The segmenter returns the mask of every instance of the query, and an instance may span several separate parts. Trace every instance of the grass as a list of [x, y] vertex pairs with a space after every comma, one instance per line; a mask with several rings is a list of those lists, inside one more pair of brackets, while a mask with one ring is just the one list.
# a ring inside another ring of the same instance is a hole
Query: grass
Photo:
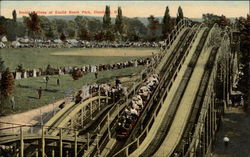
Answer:
[[[69, 48], [51, 49], [43, 48], [29, 48], [9, 49], [5, 48], [0, 50], [0, 55], [5, 62], [6, 67], [9, 67], [12, 71], [17, 68], [18, 64], [22, 64], [24, 69], [28, 69], [41, 68], [45, 69], [49, 63], [53, 67], [60, 67], [79, 66], [90, 64], [103, 64], [116, 63], [133, 59], [138, 58], [144, 58], [137, 55], [136, 56], [110, 56], [114, 50], [117, 50], [117, 54], [121, 52], [124, 55], [124, 49], [128, 51], [127, 53], [136, 54], [136, 53], [140, 54], [145, 57], [145, 53], [151, 55], [148, 51], [156, 51], [156, 49], [150, 48], [133, 48], [116, 49], [109, 48], [97, 49]], [[74, 53], [77, 52], [83, 52], [94, 53], [93, 56], [89, 56], [59, 55], [50, 55], [53, 53]], [[107, 56], [94, 56], [94, 55], [102, 53], [102, 50], [104, 55], [107, 54]], [[109, 53], [108, 53], [110, 50], [110, 54]]]
[[[45, 90], [45, 82], [43, 78], [44, 77], [30, 78], [15, 81], [15, 86], [16, 86], [14, 94], [15, 100], [15, 106], [14, 110], [11, 109], [11, 105], [5, 106], [3, 107], [6, 109], [2, 110], [1, 115], [6, 115], [23, 112], [29, 110], [43, 106], [54, 102], [57, 100], [65, 98], [69, 91], [76, 91], [80, 89], [83, 85], [87, 84], [91, 84], [95, 82], [103, 82], [103, 80], [115, 83], [114, 82], [115, 76], [123, 76], [130, 75], [136, 73], [140, 71], [145, 67], [140, 66], [136, 67], [132, 67], [123, 69], [99, 72], [98, 79], [95, 79], [94, 73], [88, 73], [78, 80], [74, 81], [70, 75], [50, 76], [48, 87], [48, 91], [43, 91], [41, 99], [38, 99], [37, 89], [41, 86]], [[60, 80], [60, 86], [56, 86], [56, 81], [59, 76]]]
[[[156, 52], [156, 49], [150, 48], [111, 48], [95, 49], [73, 48], [49, 48], [51, 49], [43, 48], [30, 48], [8, 49], [5, 48], [0, 50], [0, 55], [5, 62], [6, 67], [9, 67], [11, 71], [14, 71], [18, 65], [18, 64], [22, 64], [24, 69], [28, 69], [41, 68], [45, 69], [49, 63], [53, 67], [68, 67], [79, 66], [90, 64], [110, 64], [130, 60], [137, 58], [142, 58], [146, 55], [151, 55], [152, 51]], [[138, 67], [132, 67], [118, 70], [104, 71], [99, 73], [98, 79], [95, 79], [94, 74], [90, 73], [84, 76], [78, 80], [74, 81], [70, 75], [64, 75], [60, 76], [60, 86], [56, 86], [56, 81], [59, 76], [50, 76], [48, 87], [48, 91], [43, 91], [41, 99], [38, 99], [37, 89], [40, 87], [45, 88], [45, 82], [43, 78], [44, 77], [30, 78], [15, 81], [15, 89], [14, 93], [15, 103], [15, 108], [11, 110], [11, 106], [9, 102], [5, 103], [4, 110], [0, 110], [0, 115], [6, 115], [23, 112], [29, 110], [40, 107], [45, 105], [50, 104], [58, 100], [66, 97], [68, 91], [76, 91], [80, 89], [83, 85], [87, 84], [91, 84], [95, 82], [99, 83], [108, 82], [114, 82], [114, 76], [126, 75], [130, 75], [137, 72], [141, 71], [143, 69], [143, 65]], [[123, 81], [127, 80], [131, 82], [134, 81], [129, 78], [124, 78]], [[55, 53], [62, 53], [65, 55], [51, 55]], [[111, 56], [116, 54], [114, 53], [120, 53], [122, 56]], [[82, 55], [83, 52], [86, 56]], [[107, 55], [105, 56], [99, 56], [101, 55]], [[80, 53], [80, 55], [76, 54]]]

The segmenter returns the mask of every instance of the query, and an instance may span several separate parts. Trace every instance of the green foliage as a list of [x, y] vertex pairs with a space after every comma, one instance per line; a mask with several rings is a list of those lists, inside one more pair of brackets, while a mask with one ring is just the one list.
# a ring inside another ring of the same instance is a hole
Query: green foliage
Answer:
[[12, 14], [13, 18], [13, 21], [16, 22], [17, 14], [16, 15], [16, 10], [13, 10]]
[[129, 38], [130, 35], [130, 37], [135, 35], [141, 38], [147, 34], [147, 29], [145, 25], [137, 18], [125, 18], [124, 16], [123, 20], [124, 20], [125, 27], [124, 25], [125, 28], [125, 32]]
[[66, 37], [64, 33], [61, 33], [60, 38], [60, 40], [65, 41], [66, 41]]
[[82, 40], [90, 40], [90, 34], [88, 30], [85, 28], [83, 27], [79, 29], [78, 33], [78, 37]]
[[17, 72], [24, 72], [26, 70], [24, 69], [22, 64], [19, 64], [16, 69]]
[[0, 73], [3, 73], [4, 72], [6, 68], [5, 67], [4, 61], [0, 56]]
[[6, 36], [9, 41], [13, 41], [16, 40], [16, 31], [15, 31], [17, 27], [17, 22], [16, 24], [13, 20], [9, 20], [7, 19], [4, 23], [3, 27], [4, 27], [5, 32], [6, 30], [6, 35], [8, 36]]
[[121, 34], [125, 31], [123, 30], [124, 28], [123, 19], [121, 7], [118, 7], [118, 15], [116, 16], [115, 23], [115, 30]]
[[47, 39], [53, 39], [57, 37], [58, 36], [56, 23], [54, 21], [50, 21], [47, 17], [43, 16], [39, 16], [40, 22], [41, 32], [41, 36], [46, 38]]
[[[240, 48], [242, 55], [241, 62], [244, 64], [249, 64], [250, 56], [249, 49], [250, 51], [250, 17], [248, 14], [246, 20], [245, 18], [241, 18], [241, 24], [239, 25], [243, 25], [240, 28], [240, 34], [241, 32], [240, 39]], [[247, 65], [246, 67], [248, 67]], [[246, 72], [247, 74], [247, 71]]]
[[49, 64], [48, 64], [46, 69], [46, 73], [47, 75], [51, 75], [54, 74], [54, 68], [51, 68], [53, 67]]
[[95, 33], [94, 38], [94, 39], [98, 41], [102, 41], [105, 40], [105, 35], [104, 31], [99, 31]]
[[34, 38], [39, 34], [41, 30], [40, 23], [40, 19], [38, 15], [36, 14], [38, 13], [32, 12], [30, 14], [29, 12], [29, 17], [24, 17], [24, 23], [26, 24], [30, 31], [30, 35], [33, 39]]
[[110, 29], [111, 23], [110, 11], [110, 7], [108, 6], [106, 6], [105, 13], [103, 19], [103, 27], [105, 30]]
[[2, 26], [4, 25], [0, 25], [0, 36], [6, 34], [6, 29]]
[[115, 35], [114, 32], [110, 31], [112, 30], [107, 30], [105, 33], [105, 40], [112, 41], [116, 40], [115, 39]]
[[156, 40], [156, 30], [157, 30], [159, 26], [159, 22], [158, 19], [157, 19], [152, 15], [151, 14], [149, 18], [148, 16], [148, 20], [149, 24], [148, 27], [150, 31], [150, 33], [149, 40], [153, 41]]
[[181, 7], [179, 5], [178, 10], [176, 21], [176, 24], [178, 24], [178, 22], [182, 20], [184, 17], [183, 12]]
[[220, 27], [224, 28], [230, 24], [230, 21], [223, 15], [220, 16], [212, 14], [203, 14], [203, 21], [207, 26], [212, 27], [216, 22]]
[[167, 5], [165, 12], [162, 22], [162, 34], [163, 38], [166, 38], [168, 34], [169, 33], [170, 33], [173, 28], [171, 21], [171, 16], [170, 18], [169, 9]]
[[1, 81], [0, 83], [1, 99], [5, 99], [11, 95], [9, 94], [12, 94], [14, 90], [14, 78], [13, 74], [9, 71], [9, 68], [5, 68], [7, 69], [2, 73], [2, 77], [0, 81]]

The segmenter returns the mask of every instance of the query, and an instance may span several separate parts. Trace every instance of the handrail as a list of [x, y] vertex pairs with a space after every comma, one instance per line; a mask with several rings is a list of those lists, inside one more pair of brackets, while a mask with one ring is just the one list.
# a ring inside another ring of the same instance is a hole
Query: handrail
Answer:
[[[188, 157], [189, 153], [192, 153], [192, 149], [196, 149], [194, 148], [197, 147], [197, 140], [199, 139], [199, 135], [201, 131], [201, 129], [203, 126], [204, 121], [205, 119], [206, 113], [208, 106], [207, 108], [207, 103], [203, 103], [202, 106], [202, 110], [201, 108], [200, 114], [198, 119], [198, 123], [196, 125], [192, 140], [192, 141], [185, 155], [185, 157]], [[214, 64], [213, 69], [210, 76], [208, 84], [208, 88], [210, 88], [211, 88], [212, 85], [216, 74], [217, 68], [217, 64]], [[211, 31], [216, 31], [215, 28], [219, 26], [216, 24], [214, 24], [213, 28], [209, 31], [213, 32]], [[206, 97], [208, 96], [207, 91], [210, 91], [207, 89], [205, 96]], [[219, 56], [218, 54], [215, 59], [218, 60]], [[211, 39], [211, 34], [210, 37], [208, 40], [209, 43]], [[221, 49], [221, 48], [222, 47], [218, 48]], [[219, 52], [219, 50], [217, 51]], [[217, 53], [219, 54], [221, 53]], [[219, 31], [220, 33], [220, 30]], [[204, 99], [205, 101], [205, 98]]]
[[[188, 25], [189, 21], [185, 19], [181, 21], [176, 25], [181, 25], [181, 27], [177, 27], [175, 28], [179, 30], [175, 31], [174, 29], [171, 33], [170, 35], [169, 33], [169, 38], [172, 34], [173, 38], [170, 41], [166, 47], [167, 48], [163, 51], [165, 51], [171, 47], [169, 46], [173, 43], [174, 39], [176, 39], [177, 36], [184, 27]], [[158, 64], [156, 63], [150, 68], [153, 72], [153, 68], [155, 68]], [[106, 116], [102, 119], [104, 120], [108, 119], [108, 116], [112, 116], [108, 113], [107, 116]], [[137, 85], [136, 87], [140, 85], [140, 84], [145, 81], [140, 81]], [[118, 105], [116, 104], [115, 104], [110, 111]], [[97, 137], [95, 141], [95, 142], [92, 143], [97, 143], [98, 141]], [[131, 91], [135, 91], [135, 87], [134, 89], [133, 87]], [[119, 112], [118, 110], [118, 113], [122, 110], [121, 107]], [[102, 120], [100, 124], [103, 122]], [[106, 137], [108, 136], [110, 135], [106, 135]], [[130, 101], [130, 99], [127, 100]], [[146, 68], [145, 71], [147, 70]], [[98, 128], [100, 128], [99, 126]]]
[[[157, 115], [157, 113], [159, 109], [163, 103], [163, 97], [161, 97], [161, 98], [158, 104], [157, 103], [157, 108], [155, 109], [153, 114], [151, 115], [155, 115], [151, 117], [148, 123], [138, 138], [137, 138], [133, 141], [118, 152], [113, 156], [116, 156], [122, 152], [126, 149], [126, 155], [128, 155], [128, 150], [130, 146], [136, 142], [138, 147], [139, 146], [141, 145], [140, 141], [139, 141], [141, 137], [146, 133], [144, 132], [149, 133], [147, 132], [151, 129], [149, 128], [151, 124], [155, 119]], [[178, 73], [178, 70], [181, 65], [180, 63], [179, 65], [176, 71], [173, 75], [173, 76]], [[187, 54], [191, 48], [191, 43], [186, 51]], [[191, 42], [195, 39], [198, 33], [197, 33], [198, 31], [197, 31]], [[201, 24], [198, 28], [198, 30], [204, 25]], [[170, 84], [165, 88], [169, 89], [170, 85]], [[163, 95], [167, 96], [165, 94], [167, 90], [166, 90]], [[196, 27], [195, 24], [192, 28]], [[166, 78], [169, 75], [165, 75]], [[160, 85], [159, 83], [158, 88]], [[154, 97], [154, 96], [155, 95], [151, 96]], [[153, 101], [153, 99], [150, 100]], [[151, 102], [147, 103], [150, 104], [150, 103]], [[179, 62], [181, 63], [182, 61]]]

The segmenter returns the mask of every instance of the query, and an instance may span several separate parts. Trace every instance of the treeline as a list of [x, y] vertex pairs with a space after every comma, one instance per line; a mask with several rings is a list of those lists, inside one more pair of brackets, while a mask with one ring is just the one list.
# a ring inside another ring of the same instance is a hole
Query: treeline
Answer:
[[[249, 82], [250, 78], [249, 73], [250, 49], [250, 15], [248, 14], [246, 18], [244, 17], [237, 18], [235, 21], [235, 27], [240, 33], [240, 61], [242, 65], [243, 63], [243, 68], [242, 70], [244, 74], [241, 78], [239, 82], [239, 86], [241, 91], [245, 94], [246, 97], [245, 98], [246, 102], [249, 102], [249, 98], [248, 96], [250, 91], [249, 90]], [[248, 107], [247, 104], [246, 107]]]
[[216, 23], [223, 29], [227, 26], [231, 26], [232, 23], [231, 22], [228, 18], [225, 17], [227, 16], [222, 15], [220, 16], [208, 13], [207, 14], [203, 14], [202, 17], [204, 23], [209, 27], [211, 27]]
[[64, 40], [69, 39], [76, 39], [92, 41], [152, 41], [161, 40], [165, 38], [179, 21], [184, 18], [183, 13], [181, 7], [178, 8], [178, 13], [176, 18], [171, 18], [169, 12], [169, 8], [167, 7], [162, 21], [152, 15], [148, 16], [148, 25], [144, 25], [138, 18], [130, 18], [123, 16], [121, 7], [118, 7], [118, 13], [115, 19], [115, 23], [111, 21], [110, 12], [110, 7], [106, 6], [104, 15], [102, 21], [94, 18], [90, 18], [82, 16], [78, 16], [73, 20], [54, 19], [50, 19], [45, 16], [38, 16], [35, 12], [31, 12], [28, 17], [24, 16], [22, 22], [16, 20], [16, 10], [13, 11], [13, 19], [8, 19], [0, 16], [0, 35], [6, 34], [8, 40], [13, 41], [18, 37], [22, 37], [27, 36], [34, 39], [41, 39], [45, 40], [58, 39]]

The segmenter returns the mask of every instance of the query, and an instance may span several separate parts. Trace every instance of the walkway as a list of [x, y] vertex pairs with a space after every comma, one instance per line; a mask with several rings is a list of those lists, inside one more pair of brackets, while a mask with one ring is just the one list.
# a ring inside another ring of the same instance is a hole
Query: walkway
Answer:
[[[225, 111], [225, 114], [222, 120], [222, 124], [216, 137], [215, 145], [215, 149], [213, 152], [213, 157], [250, 157], [250, 110], [249, 108], [246, 114], [241, 107], [237, 108], [232, 108], [228, 110]], [[230, 142], [227, 149], [224, 146], [223, 139], [224, 135], [226, 135], [230, 138]]]

